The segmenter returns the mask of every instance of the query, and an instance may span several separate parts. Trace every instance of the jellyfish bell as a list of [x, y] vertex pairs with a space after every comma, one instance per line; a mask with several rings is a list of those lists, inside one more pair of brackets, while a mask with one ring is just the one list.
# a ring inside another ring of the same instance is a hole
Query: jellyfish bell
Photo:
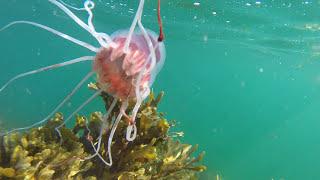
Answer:
[[[147, 30], [147, 34], [151, 40], [155, 55], [155, 63], [153, 66], [150, 55], [151, 53], [146, 40], [141, 31], [135, 31], [130, 42], [128, 51], [125, 51], [125, 43], [128, 36], [129, 30], [121, 30], [111, 34], [112, 41], [116, 44], [115, 48], [111, 47], [107, 48], [101, 48], [97, 54], [94, 60], [93, 70], [96, 72], [99, 85], [102, 90], [111, 94], [120, 99], [133, 99], [137, 97], [136, 88], [143, 92], [151, 87], [157, 75], [163, 66], [165, 59], [165, 48], [163, 43], [157, 41], [158, 36], [152, 30]], [[138, 81], [140, 73], [142, 80]]]

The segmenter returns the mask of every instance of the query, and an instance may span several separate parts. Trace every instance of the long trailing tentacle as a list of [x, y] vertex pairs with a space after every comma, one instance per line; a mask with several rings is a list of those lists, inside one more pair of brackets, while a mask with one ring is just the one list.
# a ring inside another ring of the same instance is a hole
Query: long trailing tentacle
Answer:
[[129, 47], [133, 33], [138, 21], [139, 17], [140, 16], [141, 16], [143, 9], [144, 4], [144, 0], [140, 0], [140, 2], [135, 16], [130, 27], [128, 35], [125, 42], [124, 48], [124, 52], [127, 53], [129, 51]]
[[110, 162], [106, 164], [112, 167], [113, 162], [112, 157], [111, 147], [113, 139], [113, 137], [117, 128], [118, 125], [121, 119], [124, 114], [121, 112], [123, 112], [127, 109], [128, 105], [128, 101], [127, 101], [123, 102], [123, 103], [120, 108], [120, 112], [115, 121], [112, 127], [108, 140], [108, 145], [107, 147], [109, 160]]
[[[111, 166], [110, 162], [107, 162], [100, 154], [98, 148], [97, 149], [92, 141], [90, 141], [91, 145], [95, 152], [95, 154], [93, 155], [83, 159], [84, 158], [80, 158], [80, 161], [83, 161], [88, 160], [96, 156], [98, 156], [102, 162], [108, 166]], [[98, 140], [99, 142], [97, 143], [101, 143], [102, 137], [102, 136], [100, 137], [99, 135]], [[87, 131], [88, 129], [89, 134], [91, 133], [89, 128], [86, 125]], [[114, 117], [112, 117], [112, 121], [114, 121]], [[99, 147], [99, 144], [98, 145]], [[100, 145], [101, 147], [101, 144]]]
[[99, 90], [90, 97], [82, 104], [74, 111], [70, 114], [66, 120], [54, 129], [57, 131], [57, 132], [60, 138], [60, 139], [61, 145], [63, 141], [62, 136], [62, 135], [59, 129], [63, 126], [77, 113], [85, 106], [95, 98], [100, 95], [100, 94], [102, 91], [103, 90]]
[[155, 49], [151, 40], [148, 34], [141, 21], [141, 18], [142, 14], [140, 14], [138, 21], [138, 25], [147, 43], [151, 57], [151, 64], [149, 69], [151, 70], [149, 71], [152, 71], [156, 64], [156, 60]]
[[[136, 137], [137, 133], [137, 129], [135, 123], [135, 119], [138, 111], [144, 99], [146, 99], [150, 93], [150, 87], [144, 87], [144, 89], [141, 93], [140, 88], [140, 86], [143, 73], [145, 73], [147, 64], [148, 64], [151, 58], [151, 54], [150, 54], [147, 59], [141, 72], [139, 72], [139, 74], [136, 80], [136, 82], [137, 86], [135, 87], [136, 99], [137, 100], [135, 105], [132, 111], [131, 116], [131, 121], [127, 128], [126, 137], [127, 140], [129, 141], [133, 141]], [[157, 49], [159, 44], [155, 44], [157, 45], [153, 48]]]
[[98, 52], [99, 48], [97, 48], [85, 42], [79, 40], [66, 34], [56, 30], [50, 27], [34, 22], [30, 21], [21, 20], [19, 21], [14, 21], [1, 28], [0, 31], [2, 31], [16, 24], [27, 24], [35, 26], [41, 28], [50, 32], [61, 37], [74, 43], [84, 47], [94, 52]]
[[94, 32], [96, 32], [95, 29], [95, 28], [92, 21], [93, 21], [93, 16], [92, 9], [94, 8], [95, 4], [91, 1], [86, 1], [84, 4], [84, 8], [87, 12], [89, 16], [88, 17], [88, 25], [90, 29]]
[[22, 73], [15, 76], [8, 81], [0, 88], [0, 92], [1, 92], [9, 85], [16, 80], [26, 76], [50, 70], [65, 66], [71, 65], [77, 63], [85, 61], [92, 61], [94, 58], [94, 56], [84, 56], [82, 57], [81, 57], [71, 60], [56, 64], [44, 67], [34, 70]]
[[[114, 134], [121, 119], [124, 114], [123, 112], [125, 111], [128, 106], [128, 101], [124, 101], [126, 102], [123, 102], [120, 108], [120, 111], [112, 127], [108, 140], [107, 148], [109, 161], [108, 163], [99, 153], [99, 151], [97, 147], [96, 149], [92, 141], [91, 144], [93, 148], [96, 153], [88, 158], [82, 159], [80, 160], [87, 160], [93, 158], [94, 156], [98, 156], [103, 163], [108, 166], [112, 166], [113, 163], [112, 156], [111, 148]], [[100, 133], [98, 140], [99, 140], [98, 144], [98, 148], [100, 145], [99, 145], [101, 142], [102, 136]], [[89, 128], [88, 131], [90, 132]], [[100, 132], [101, 134], [101, 129]]]
[[66, 103], [85, 82], [89, 78], [95, 73], [93, 72], [89, 72], [75, 87], [62, 101], [59, 105], [57, 105], [55, 109], [46, 117], [40, 121], [29, 126], [21, 128], [17, 128], [5, 133], [0, 135], [0, 136], [9, 134], [13, 132], [25, 130], [32, 128], [41, 124], [45, 122], [51, 117]]
[[[141, 72], [140, 72], [136, 81], [136, 84], [139, 86], [136, 86], [136, 94], [137, 100], [131, 114], [131, 121], [127, 128], [126, 137], [126, 138], [128, 141], [132, 141], [136, 138], [137, 132], [137, 128], [135, 123], [135, 119], [139, 109], [144, 99], [146, 99], [150, 93], [150, 88], [149, 86], [145, 87], [144, 88], [142, 92], [140, 90], [140, 84], [143, 73], [145, 73], [146, 69], [146, 65], [148, 64], [150, 59], [151, 59], [151, 55], [146, 59], [148, 59], [144, 65], [144, 66]], [[155, 47], [156, 50], [158, 47], [158, 43]]]
[[[147, 64], [148, 64], [150, 59], [151, 59], [151, 55], [150, 54], [146, 61], [142, 70], [139, 74], [136, 80], [136, 87], [135, 91], [136, 95], [136, 102], [131, 114], [131, 119], [130, 117], [131, 122], [129, 124], [127, 128], [126, 134], [126, 138], [128, 141], [132, 141], [136, 138], [137, 132], [137, 128], [135, 122], [136, 117], [139, 109], [141, 105], [144, 100], [150, 93], [150, 87], [148, 86], [142, 88], [144, 88], [142, 92], [140, 90], [140, 86], [143, 73], [145, 73]], [[158, 43], [155, 47], [156, 48], [158, 47]]]
[[108, 34], [99, 32], [96, 32], [95, 28], [92, 21], [93, 20], [93, 16], [92, 9], [93, 9], [95, 5], [93, 1], [88, 0], [84, 3], [84, 7], [87, 12], [89, 16], [88, 17], [88, 27], [91, 29], [92, 33], [92, 34], [97, 40], [100, 44], [102, 46], [106, 48], [110, 47], [109, 46], [109, 45], [114, 48], [117, 46], [112, 40]]
[[[158, 47], [159, 44], [157, 43], [154, 47], [149, 35], [148, 34], [141, 21], [142, 13], [142, 11], [139, 15], [138, 20], [138, 25], [147, 43], [149, 50], [150, 54], [145, 63], [143, 68], [141, 72], [139, 72], [139, 73], [136, 84], [140, 85], [140, 84], [142, 77], [143, 74], [146, 73], [147, 69], [146, 70], [147, 64], [149, 64], [151, 60], [151, 64], [148, 70], [150, 74], [156, 65], [156, 57], [155, 52]], [[140, 90], [140, 86], [136, 86], [135, 92], [138, 100], [136, 101], [143, 101], [144, 99], [142, 95], [143, 94], [145, 94], [145, 92], [141, 94]], [[146, 87], [144, 88], [148, 88], [150, 87]], [[146, 97], [146, 95], [143, 96]]]
[[137, 97], [137, 101], [143, 101], [140, 90], [140, 84], [142, 77], [143, 74], [146, 73], [146, 68], [150, 61], [151, 59], [151, 64], [149, 68], [149, 71], [152, 71], [156, 64], [155, 47], [153, 47], [153, 44], [148, 34], [141, 21], [141, 19], [143, 11], [143, 6], [142, 9], [141, 8], [137, 18], [137, 22], [140, 29], [147, 43], [149, 50], [150, 54], [147, 59], [142, 70], [139, 73], [136, 84], [138, 84], [138, 86], [136, 86], [135, 92]]
[[[136, 95], [136, 102], [131, 114], [131, 118], [130, 119], [131, 121], [127, 128], [126, 137], [126, 138], [128, 141], [132, 141], [136, 138], [137, 132], [135, 121], [138, 111], [141, 105], [144, 100], [150, 93], [150, 87], [147, 85], [146, 87], [142, 87], [144, 88], [142, 92], [141, 93], [140, 87], [142, 76], [146, 71], [146, 67], [149, 62], [150, 59], [152, 58], [150, 54], [146, 61], [142, 70], [139, 74], [136, 80], [136, 87], [135, 91]], [[158, 43], [155, 47], [156, 50], [158, 47]]]
[[[95, 152], [94, 154], [90, 156], [83, 159], [84, 160], [88, 160], [93, 158], [98, 155], [100, 150], [102, 138], [103, 132], [107, 127], [108, 125], [108, 121], [107, 121], [116, 104], [118, 100], [119, 99], [115, 98], [109, 108], [106, 114], [104, 115], [102, 124], [100, 128], [99, 136], [98, 139], [97, 137], [98, 141], [97, 149], [91, 141], [91, 144]], [[103, 159], [100, 155], [99, 158], [100, 156], [100, 160], [101, 158]], [[103, 162], [106, 162], [104, 159]]]
[[116, 45], [108, 35], [104, 33], [99, 33], [94, 30], [92, 22], [93, 16], [91, 9], [95, 8], [94, 7], [94, 2], [92, 1], [85, 1], [84, 5], [85, 10], [88, 12], [89, 16], [88, 20], [88, 24], [85, 23], [72, 12], [63, 4], [62, 3], [57, 1], [58, 0], [49, 0], [49, 1], [58, 7], [63, 11], [72, 19], [79, 25], [84, 29], [90, 33], [93, 37], [95, 37], [102, 47], [108, 48], [109, 46], [114, 47], [116, 47]]
[[[155, 53], [157, 48], [159, 47], [159, 43], [163, 41], [164, 37], [163, 31], [163, 27], [160, 12], [160, 0], [158, 0], [158, 8], [157, 6], [158, 11], [157, 13], [158, 17], [158, 21], [160, 32], [159, 31], [158, 43], [154, 46], [148, 34], [141, 21], [142, 15], [142, 10], [140, 13], [138, 17], [138, 25], [147, 43], [149, 50], [150, 53], [148, 58], [147, 59], [147, 65], [151, 59], [151, 64], [149, 68], [148, 69], [149, 72], [145, 72], [145, 69], [142, 70], [139, 75], [140, 77], [137, 78], [137, 81], [140, 81], [142, 74], [147, 73], [151, 73], [156, 65], [156, 57]], [[136, 86], [136, 94], [140, 94], [139, 91], [140, 88], [137, 88]], [[139, 84], [141, 83], [139, 82], [138, 82]]]
[[78, 11], [87, 11], [88, 15], [89, 15], [88, 20], [88, 24], [87, 24], [90, 29], [94, 31], [95, 31], [95, 29], [92, 22], [93, 16], [93, 14], [91, 10], [93, 9], [95, 5], [93, 1], [91, 0], [86, 0], [84, 3], [84, 7], [80, 8], [78, 8], [68, 4], [61, 0], [58, 0], [58, 2], [59, 2], [67, 8], [67, 7]]
[[147, 43], [149, 50], [150, 54], [146, 61], [142, 70], [143, 71], [140, 71], [135, 83], [136, 85], [135, 91], [136, 95], [136, 101], [137, 101], [132, 111], [131, 118], [131, 124], [127, 127], [126, 138], [129, 141], [133, 141], [136, 137], [137, 133], [137, 129], [135, 123], [135, 119], [138, 111], [143, 101], [148, 95], [150, 91], [149, 87], [143, 87], [144, 89], [142, 93], [141, 94], [140, 87], [142, 76], [147, 71], [146, 68], [150, 61], [151, 59], [151, 64], [149, 70], [147, 70], [151, 72], [154, 67], [155, 67], [156, 63], [155, 49], [156, 49], [153, 45], [151, 40], [146, 30], [142, 24], [141, 20], [142, 12], [143, 9], [141, 9], [140, 13], [138, 16], [138, 25]]
[[92, 31], [87, 24], [86, 24], [79, 18], [73, 13], [65, 6], [61, 3], [55, 0], [50, 0], [48, 1], [56, 5], [57, 6], [63, 11], [71, 18], [79, 25], [86, 30], [92, 34]]

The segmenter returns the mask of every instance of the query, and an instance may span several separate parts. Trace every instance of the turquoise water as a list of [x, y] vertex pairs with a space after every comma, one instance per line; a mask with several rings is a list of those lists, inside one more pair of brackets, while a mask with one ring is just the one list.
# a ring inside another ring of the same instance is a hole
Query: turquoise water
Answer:
[[[246, 180], [265, 179], [320, 179], [319, 169], [320, 165], [320, 66], [319, 58], [320, 3], [315, 1], [216, 1], [162, 0], [162, 7], [167, 55], [166, 62], [153, 87], [156, 92], [164, 90], [166, 95], [160, 107], [167, 115], [168, 119], [178, 120], [177, 131], [184, 131], [185, 135], [182, 141], [200, 145], [200, 150], [206, 151], [205, 162], [209, 169], [201, 179], [215, 179], [217, 173], [224, 179], [242, 179]], [[46, 116], [91, 68], [89, 62], [75, 65], [21, 79], [0, 94], [0, 120], [4, 128], [20, 127], [37, 121]], [[0, 33], [1, 60], [0, 65], [0, 84], [5, 82], [17, 73], [87, 55], [93, 55], [89, 51], [42, 30], [26, 25], [18, 25]], [[29, 20], [42, 23], [97, 46], [95, 40], [57, 8], [46, 1], [34, 0], [3, 1], [0, 8], [0, 27], [14, 20]], [[110, 34], [116, 30], [129, 28], [138, 1], [110, 1], [98, 0], [96, 4], [94, 21], [96, 29]], [[144, 26], [157, 32], [156, 9], [156, 1], [147, 1], [143, 20]], [[67, 115], [93, 93], [84, 86], [67, 105], [60, 110]], [[81, 113], [87, 113], [102, 108], [102, 101], [98, 99], [85, 108]], [[83, 12], [76, 12], [83, 20], [88, 16]], [[68, 3], [80, 6], [80, 1], [69, 0]]]

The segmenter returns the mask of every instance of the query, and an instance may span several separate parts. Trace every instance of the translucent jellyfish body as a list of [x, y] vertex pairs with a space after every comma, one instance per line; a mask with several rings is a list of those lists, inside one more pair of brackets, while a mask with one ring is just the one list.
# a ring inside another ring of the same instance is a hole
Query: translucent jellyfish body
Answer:
[[[93, 69], [97, 74], [100, 87], [103, 91], [107, 92], [120, 99], [135, 98], [140, 95], [136, 93], [136, 89], [138, 88], [140, 92], [145, 92], [153, 83], [158, 73], [161, 69], [165, 60], [165, 50], [163, 42], [157, 42], [157, 35], [153, 32], [149, 30], [147, 31], [155, 51], [155, 62], [152, 61], [151, 53], [147, 43], [141, 32], [135, 32], [132, 36], [128, 51], [126, 53], [124, 50], [125, 43], [128, 35], [128, 31], [123, 30], [115, 33], [111, 36], [113, 41], [117, 45], [116, 49], [111, 47], [107, 48], [101, 48], [97, 54], [94, 63]], [[139, 80], [139, 75], [141, 76]]]

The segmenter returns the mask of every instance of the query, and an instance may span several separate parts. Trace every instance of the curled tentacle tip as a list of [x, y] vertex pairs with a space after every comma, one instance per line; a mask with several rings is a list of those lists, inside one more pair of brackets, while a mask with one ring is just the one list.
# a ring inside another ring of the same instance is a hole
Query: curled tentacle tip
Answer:
[[91, 0], [87, 0], [84, 2], [84, 6], [90, 9], [93, 9], [95, 5], [95, 3]]
[[134, 140], [135, 140], [137, 133], [137, 128], [135, 124], [131, 124], [133, 125], [129, 125], [127, 128], [126, 137], [127, 141], [131, 141], [130, 142]]

